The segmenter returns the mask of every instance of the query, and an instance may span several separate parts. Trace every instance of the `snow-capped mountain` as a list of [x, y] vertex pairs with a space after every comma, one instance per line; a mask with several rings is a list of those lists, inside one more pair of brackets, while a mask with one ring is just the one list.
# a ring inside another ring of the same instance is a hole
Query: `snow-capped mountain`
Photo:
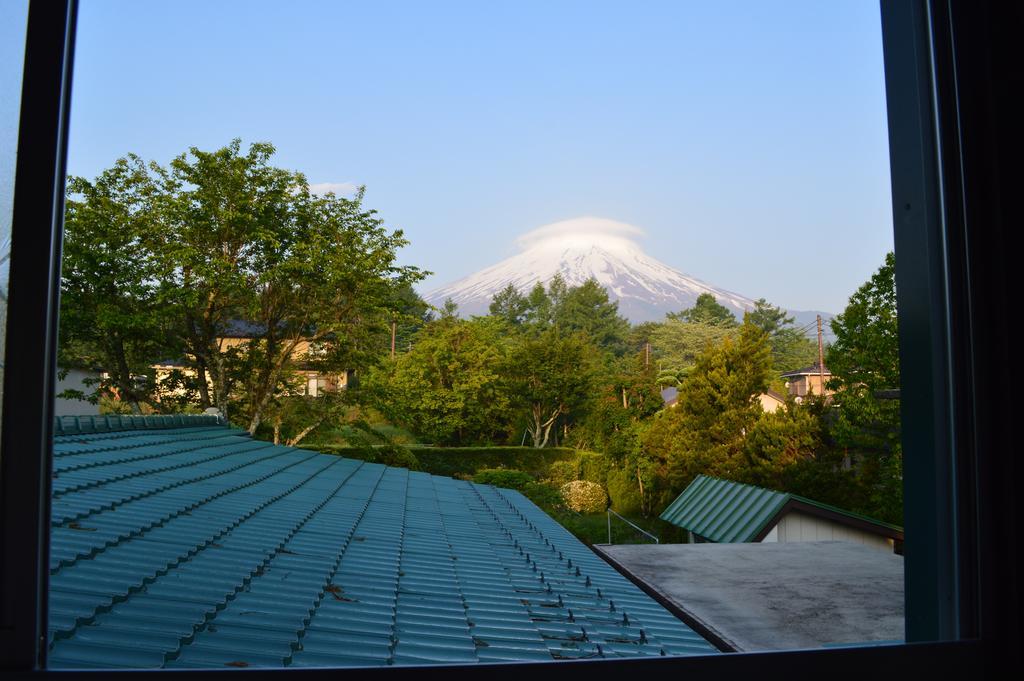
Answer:
[[646, 254], [632, 237], [639, 236], [640, 230], [628, 224], [599, 218], [577, 218], [541, 227], [517, 239], [522, 252], [455, 282], [430, 292], [425, 297], [428, 302], [439, 306], [449, 297], [457, 304], [461, 315], [486, 314], [493, 296], [511, 283], [524, 294], [538, 282], [546, 285], [558, 273], [571, 286], [579, 285], [592, 277], [604, 287], [612, 299], [619, 301], [619, 312], [633, 322], [662, 319], [666, 313], [692, 307], [699, 295], [710, 292], [719, 303], [741, 316], [744, 311], [753, 307], [754, 300], [698, 280]]

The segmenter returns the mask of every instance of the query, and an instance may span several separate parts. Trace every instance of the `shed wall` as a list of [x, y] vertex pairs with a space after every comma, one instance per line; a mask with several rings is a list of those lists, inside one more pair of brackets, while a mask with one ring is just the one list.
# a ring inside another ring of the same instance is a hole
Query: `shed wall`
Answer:
[[789, 511], [763, 541], [793, 542], [812, 541], [847, 541], [890, 551], [894, 548], [891, 539], [797, 511]]

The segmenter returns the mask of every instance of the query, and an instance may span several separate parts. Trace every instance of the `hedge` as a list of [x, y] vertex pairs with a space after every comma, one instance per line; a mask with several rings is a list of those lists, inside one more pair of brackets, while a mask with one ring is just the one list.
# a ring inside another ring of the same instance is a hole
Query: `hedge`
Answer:
[[[526, 447], [439, 447], [407, 446], [402, 448], [411, 453], [418, 464], [414, 468], [434, 474], [451, 477], [470, 478], [479, 471], [487, 469], [511, 469], [523, 471], [537, 478], [546, 478], [551, 464], [558, 461], [574, 462], [580, 452], [570, 448], [550, 448], [538, 449]], [[343, 445], [319, 445], [309, 444], [303, 448], [350, 458], [387, 463], [377, 452], [384, 447], [355, 447]]]

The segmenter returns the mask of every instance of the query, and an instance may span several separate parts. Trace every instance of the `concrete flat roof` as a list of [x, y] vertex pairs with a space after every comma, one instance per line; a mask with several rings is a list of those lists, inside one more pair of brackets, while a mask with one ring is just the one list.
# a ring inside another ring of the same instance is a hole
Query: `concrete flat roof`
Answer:
[[736, 651], [753, 651], [816, 648], [826, 645], [902, 641], [904, 637], [904, 578], [903, 557], [851, 542], [819, 542], [594, 546], [606, 559], [690, 622]]

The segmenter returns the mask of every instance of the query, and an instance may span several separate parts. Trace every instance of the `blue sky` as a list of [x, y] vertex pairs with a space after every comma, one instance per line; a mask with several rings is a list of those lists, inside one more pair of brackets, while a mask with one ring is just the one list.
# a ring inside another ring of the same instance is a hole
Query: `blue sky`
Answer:
[[311, 183], [366, 184], [366, 203], [412, 240], [401, 259], [435, 272], [424, 290], [456, 279], [517, 252], [514, 237], [547, 223], [590, 214], [643, 228], [645, 250], [670, 265], [722, 287], [795, 309], [842, 310], [849, 295], [879, 266], [893, 242], [878, 2], [435, 2], [145, 2], [82, 0], [80, 12], [69, 155], [69, 172], [92, 177], [128, 151], [164, 163], [191, 146], [219, 148], [235, 137], [275, 144], [277, 165], [304, 172]]

